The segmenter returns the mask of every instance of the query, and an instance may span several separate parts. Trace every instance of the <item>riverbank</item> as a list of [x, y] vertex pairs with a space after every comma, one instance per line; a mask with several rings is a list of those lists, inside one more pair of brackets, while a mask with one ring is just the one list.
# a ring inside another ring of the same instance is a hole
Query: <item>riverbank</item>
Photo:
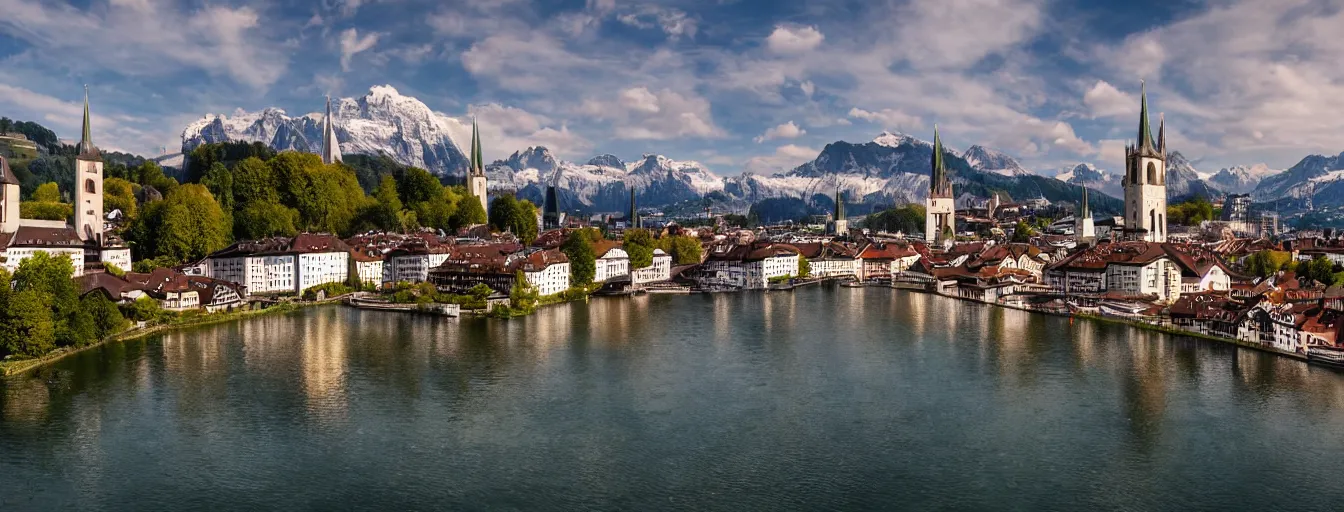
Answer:
[[156, 334], [182, 329], [221, 323], [260, 316], [292, 312], [311, 307], [334, 304], [339, 302], [342, 298], [334, 298], [329, 300], [309, 302], [290, 302], [278, 304], [267, 308], [198, 315], [189, 317], [176, 322], [131, 329], [108, 337], [104, 340], [81, 347], [60, 349], [40, 357], [36, 358], [0, 362], [0, 377], [19, 375], [59, 361], [65, 358], [112, 343], [131, 341]]

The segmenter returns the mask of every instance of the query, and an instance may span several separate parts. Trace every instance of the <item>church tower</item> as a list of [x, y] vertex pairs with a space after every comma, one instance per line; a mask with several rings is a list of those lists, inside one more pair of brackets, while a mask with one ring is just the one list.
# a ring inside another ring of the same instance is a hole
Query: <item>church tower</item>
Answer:
[[926, 242], [933, 243], [942, 241], [954, 233], [955, 211], [954, 199], [952, 185], [946, 171], [942, 144], [935, 124], [934, 143], [932, 161], [930, 194], [926, 202], [926, 215], [925, 238]]
[[15, 233], [19, 227], [20, 211], [20, 182], [13, 173], [4, 157], [0, 155], [0, 233]]
[[1161, 118], [1157, 143], [1151, 137], [1146, 91], [1141, 84], [1141, 109], [1138, 139], [1135, 145], [1126, 147], [1126, 171], [1123, 180], [1125, 208], [1125, 234], [1128, 239], [1155, 242], [1165, 242], [1167, 233], [1165, 215], [1167, 207], [1167, 201], [1165, 181], [1166, 171], [1165, 120]]
[[848, 222], [846, 216], [843, 192], [837, 187], [835, 198], [835, 206], [832, 223], [832, 234], [836, 236], [846, 236], [848, 232]]
[[326, 102], [326, 112], [323, 125], [322, 139], [323, 143], [321, 156], [324, 164], [330, 164], [342, 162], [342, 155], [335, 129], [332, 115], [330, 97], [328, 96]]
[[1088, 202], [1088, 190], [1086, 186], [1083, 186], [1081, 204], [1076, 217], [1075, 236], [1078, 241], [1090, 240], [1095, 238], [1095, 228], [1092, 216]]
[[82, 138], [77, 148], [79, 152], [75, 161], [74, 196], [74, 228], [81, 240], [101, 245], [103, 233], [103, 162], [99, 151], [92, 142], [89, 103], [86, 85], [85, 95]]
[[473, 121], [473, 131], [471, 147], [470, 164], [467, 179], [468, 190], [473, 197], [478, 199], [484, 211], [488, 214], [487, 191], [487, 179], [485, 173], [478, 127], [474, 118]]

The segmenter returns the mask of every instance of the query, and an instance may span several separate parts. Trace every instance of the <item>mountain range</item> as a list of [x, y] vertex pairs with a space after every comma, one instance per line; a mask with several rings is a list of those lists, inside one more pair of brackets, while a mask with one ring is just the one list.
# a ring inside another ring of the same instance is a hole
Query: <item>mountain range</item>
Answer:
[[[585, 163], [560, 161], [545, 147], [530, 147], [486, 166], [491, 188], [539, 201], [548, 183], [557, 185], [563, 209], [594, 211], [622, 211], [628, 206], [629, 190], [634, 189], [640, 205], [657, 206], [705, 198], [752, 203], [770, 198], [793, 198], [812, 204], [829, 203], [836, 191], [843, 191], [850, 202], [878, 206], [922, 201], [927, 195], [932, 144], [905, 134], [884, 132], [867, 143], [839, 141], [827, 144], [815, 159], [792, 169], [772, 174], [747, 173], [722, 177], [700, 163], [647, 154], [628, 162], [609, 154], [595, 156]], [[463, 176], [469, 160], [449, 134], [462, 123], [389, 86], [374, 86], [362, 97], [333, 99], [334, 122], [343, 153], [384, 154], [403, 164], [421, 167], [443, 176]], [[976, 145], [961, 152], [948, 149], [947, 162], [959, 193], [984, 197], [999, 191], [1016, 200], [1043, 197], [1051, 201], [1076, 201], [1083, 184], [1104, 194], [1091, 202], [1098, 214], [1119, 211], [1120, 176], [1083, 162], [1051, 177], [1034, 174], [1002, 151]], [[1310, 156], [1286, 172], [1276, 173], [1263, 164], [1228, 168], [1211, 174], [1201, 173], [1178, 151], [1168, 154], [1168, 195], [1172, 201], [1194, 196], [1217, 197], [1225, 193], [1252, 193], [1258, 201], [1326, 195], [1317, 201], [1344, 202], [1344, 153], [1337, 157]], [[183, 154], [201, 144], [231, 141], [262, 142], [278, 150], [320, 151], [321, 112], [292, 117], [280, 109], [270, 108], [254, 113], [239, 111], [231, 115], [209, 114], [185, 127], [182, 134]]]

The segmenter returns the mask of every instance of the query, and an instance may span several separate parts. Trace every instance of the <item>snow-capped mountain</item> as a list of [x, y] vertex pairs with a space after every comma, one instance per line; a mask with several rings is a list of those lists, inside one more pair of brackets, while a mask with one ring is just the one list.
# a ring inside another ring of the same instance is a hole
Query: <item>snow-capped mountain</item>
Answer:
[[[450, 136], [450, 128], [458, 122], [433, 110], [415, 98], [402, 95], [392, 86], [375, 86], [363, 97], [332, 100], [335, 129], [344, 154], [386, 154], [400, 163], [420, 167], [439, 174], [461, 174], [467, 166], [467, 159]], [[232, 116], [209, 114], [185, 127], [182, 134], [182, 153], [188, 153], [200, 144], [236, 141], [261, 142], [275, 149], [320, 152], [323, 113], [317, 112], [291, 118], [282, 109], [268, 108], [256, 113], [237, 111]]]
[[1060, 173], [1055, 176], [1056, 179], [1072, 184], [1085, 186], [1092, 190], [1116, 197], [1123, 197], [1123, 189], [1121, 185], [1121, 176], [1104, 171], [1089, 163], [1081, 163], [1071, 167], [1067, 167]]
[[1177, 200], [1196, 196], [1200, 197], [1209, 198], [1220, 196], [1221, 192], [1210, 185], [1201, 178], [1200, 174], [1186, 158], [1178, 150], [1167, 153], [1167, 174], [1166, 187], [1169, 200]]
[[1286, 171], [1263, 178], [1252, 192], [1253, 201], [1273, 201], [1283, 199], [1300, 199], [1310, 195], [1318, 206], [1344, 204], [1344, 152], [1337, 156], [1309, 155]]
[[1229, 193], [1244, 194], [1252, 192], [1264, 178], [1280, 173], [1282, 170], [1272, 169], [1265, 164], [1261, 163], [1248, 166], [1240, 165], [1221, 169], [1206, 180], [1221, 190]]
[[962, 156], [972, 168], [985, 172], [989, 172], [1006, 176], [1019, 176], [1031, 173], [1012, 157], [999, 151], [991, 149], [978, 145], [972, 145]]
[[486, 167], [489, 189], [496, 191], [512, 191], [522, 197], [538, 201], [543, 197], [546, 185], [555, 184], [562, 208], [568, 210], [623, 211], [628, 205], [630, 189], [635, 190], [637, 202], [642, 205], [662, 205], [690, 199], [698, 199], [715, 192], [723, 192], [725, 180], [697, 162], [672, 160], [660, 155], [647, 155], [627, 164], [614, 155], [600, 155], [583, 164], [560, 161], [545, 147], [530, 147]]

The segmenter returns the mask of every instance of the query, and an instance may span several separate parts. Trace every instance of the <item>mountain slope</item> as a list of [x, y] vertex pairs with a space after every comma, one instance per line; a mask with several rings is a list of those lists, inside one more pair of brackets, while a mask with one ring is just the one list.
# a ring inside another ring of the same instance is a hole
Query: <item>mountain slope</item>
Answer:
[[[364, 97], [333, 100], [333, 117], [342, 152], [373, 155], [384, 153], [402, 164], [420, 167], [441, 175], [459, 175], [466, 169], [468, 160], [449, 135], [449, 129], [456, 121], [434, 111], [415, 98], [401, 95], [392, 86], [374, 86]], [[200, 144], [235, 141], [261, 142], [275, 149], [314, 152], [320, 151], [323, 114], [317, 112], [291, 118], [282, 109], [268, 108], [256, 113], [239, 111], [231, 116], [209, 114], [187, 126], [182, 132], [182, 153], [187, 154]]]
[[1001, 152], [978, 145], [972, 145], [962, 156], [971, 167], [982, 172], [988, 172], [1008, 176], [1023, 176], [1031, 173], [1013, 158]]
[[1243, 194], [1252, 192], [1265, 177], [1277, 174], [1283, 171], [1270, 169], [1266, 164], [1261, 163], [1248, 166], [1240, 165], [1222, 169], [1206, 180], [1212, 185], [1228, 193]]
[[1281, 173], [1265, 177], [1257, 185], [1252, 194], [1254, 201], [1274, 201], [1282, 199], [1303, 199], [1310, 195], [1317, 206], [1344, 204], [1344, 161], [1344, 152], [1337, 156], [1309, 155], [1295, 165]]

